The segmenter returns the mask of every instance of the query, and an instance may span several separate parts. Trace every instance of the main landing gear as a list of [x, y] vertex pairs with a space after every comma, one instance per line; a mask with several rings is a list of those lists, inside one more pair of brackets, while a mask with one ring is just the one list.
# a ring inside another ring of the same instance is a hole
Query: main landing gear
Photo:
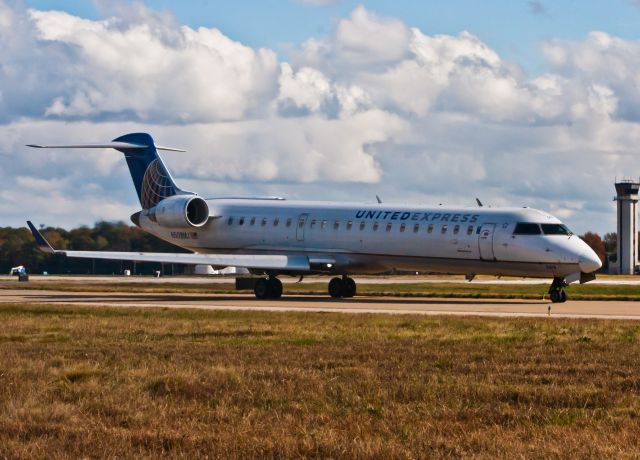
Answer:
[[328, 285], [328, 292], [331, 297], [336, 298], [349, 298], [355, 296], [356, 292], [356, 285], [355, 281], [351, 278], [347, 276], [344, 276], [341, 278], [336, 277], [331, 279]]
[[[256, 280], [254, 287], [254, 293], [257, 299], [277, 299], [281, 297], [283, 292], [283, 287], [281, 281], [273, 275], [268, 278], [260, 278]], [[331, 279], [328, 285], [328, 292], [331, 297], [336, 298], [350, 298], [355, 296], [356, 292], [356, 282], [351, 278], [346, 275], [341, 278], [337, 277]]]
[[282, 297], [283, 287], [281, 281], [275, 277], [271, 277], [267, 278], [261, 278], [257, 280], [254, 287], [254, 291], [256, 298], [261, 299], [276, 299]]
[[565, 293], [564, 288], [568, 285], [563, 278], [554, 278], [554, 279], [549, 289], [549, 294], [550, 298], [553, 303], [562, 303], [566, 302], [567, 298], [566, 291]]

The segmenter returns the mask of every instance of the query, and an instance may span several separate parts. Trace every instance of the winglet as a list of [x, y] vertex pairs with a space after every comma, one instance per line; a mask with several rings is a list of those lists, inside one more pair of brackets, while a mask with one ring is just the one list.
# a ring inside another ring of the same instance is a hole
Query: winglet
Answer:
[[44, 252], [51, 254], [56, 252], [47, 241], [39, 231], [34, 226], [31, 221], [26, 221], [35, 239], [39, 249]]

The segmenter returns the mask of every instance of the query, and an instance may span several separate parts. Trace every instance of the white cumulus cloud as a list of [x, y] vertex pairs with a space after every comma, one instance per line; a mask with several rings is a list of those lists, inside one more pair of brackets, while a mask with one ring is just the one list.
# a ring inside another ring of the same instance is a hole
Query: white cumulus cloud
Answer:
[[577, 230], [615, 230], [612, 179], [637, 175], [637, 147], [640, 143], [640, 43], [595, 31], [582, 40], [549, 40], [542, 45], [547, 68], [540, 75], [528, 75], [515, 63], [507, 61], [474, 34], [463, 31], [456, 35], [432, 35], [358, 5], [347, 17], [337, 19], [327, 37], [311, 37], [298, 45], [289, 61], [279, 60], [274, 50], [250, 48], [214, 28], [193, 28], [179, 24], [169, 13], [157, 13], [140, 4], [119, 6], [101, 20], [86, 20], [61, 11], [28, 10], [6, 0], [0, 0], [0, 182], [0, 213], [5, 224], [20, 225], [26, 216], [52, 225], [74, 225], [100, 219], [125, 219], [139, 207], [126, 166], [119, 152], [27, 150], [24, 143], [105, 142], [127, 132], [150, 131], [159, 143], [189, 149], [187, 154], [167, 153], [165, 159], [180, 184], [206, 195], [286, 195], [293, 198], [372, 199], [379, 193], [386, 202], [472, 204], [475, 196], [492, 205], [536, 206], [556, 213]]
[[171, 28], [172, 24], [157, 20], [157, 15], [149, 14], [130, 22], [120, 19], [93, 21], [82, 19], [63, 12], [31, 10], [28, 15], [33, 22], [37, 48], [60, 46], [63, 61], [57, 65], [68, 66], [64, 72], [67, 83], [45, 109], [44, 115], [66, 118], [95, 117], [117, 114], [153, 122], [195, 122], [240, 119], [261, 111], [276, 92], [279, 68], [274, 51], [263, 49], [255, 50], [230, 39], [216, 29], [180, 27]]

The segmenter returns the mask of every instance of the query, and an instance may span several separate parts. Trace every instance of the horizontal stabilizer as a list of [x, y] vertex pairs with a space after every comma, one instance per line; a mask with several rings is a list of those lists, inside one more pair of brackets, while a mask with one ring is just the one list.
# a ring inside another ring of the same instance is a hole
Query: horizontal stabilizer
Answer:
[[[82, 148], [111, 148], [118, 149], [141, 150], [147, 149], [150, 146], [124, 142], [109, 142], [107, 143], [75, 144], [71, 145], [50, 145], [28, 144], [25, 146], [35, 148], [61, 148], [65, 149]], [[158, 150], [180, 152], [186, 152], [185, 150], [174, 148], [158, 146], [154, 146]]]
[[137, 252], [80, 251], [54, 250], [38, 230], [37, 230], [29, 220], [27, 223], [40, 249], [47, 253], [61, 254], [74, 258], [104, 259], [111, 260], [124, 260], [140, 262], [173, 263], [192, 265], [211, 265], [215, 267], [225, 267], [232, 266], [266, 270], [298, 271], [305, 272], [310, 270], [309, 257], [302, 255], [280, 255], [216, 254], [151, 253]]

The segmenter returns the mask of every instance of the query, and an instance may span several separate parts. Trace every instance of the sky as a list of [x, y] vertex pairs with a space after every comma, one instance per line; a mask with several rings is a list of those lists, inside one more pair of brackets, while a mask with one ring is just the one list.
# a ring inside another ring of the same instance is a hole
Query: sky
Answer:
[[179, 1], [155, 0], [140, 1], [0, 0], [0, 226], [22, 226], [27, 218], [41, 224], [71, 228], [101, 220], [127, 220], [139, 207], [122, 155], [112, 151], [44, 151], [25, 148], [26, 143], [102, 142], [136, 130], [150, 132], [159, 144], [186, 148], [188, 152], [162, 154], [180, 186], [206, 196], [246, 196], [277, 195], [295, 199], [375, 200], [377, 194], [386, 202], [426, 204], [474, 205], [476, 196], [491, 206], [531, 206], [551, 212], [579, 233], [615, 231], [614, 179], [640, 177], [640, 0], [501, 0], [349, 1], [345, 0]]

